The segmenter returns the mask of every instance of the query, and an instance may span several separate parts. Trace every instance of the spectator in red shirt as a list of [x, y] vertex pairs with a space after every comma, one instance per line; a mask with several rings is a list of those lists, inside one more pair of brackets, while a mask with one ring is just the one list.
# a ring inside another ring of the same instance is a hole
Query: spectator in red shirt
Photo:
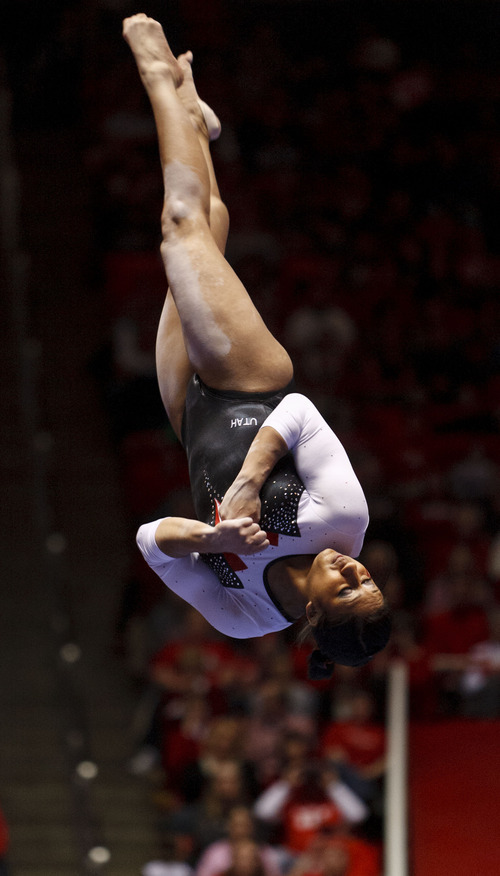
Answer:
[[385, 770], [385, 728], [374, 719], [375, 703], [369, 691], [358, 689], [350, 693], [344, 703], [345, 715], [342, 719], [333, 721], [327, 725], [320, 741], [320, 753], [334, 763], [344, 781], [366, 800], [372, 800], [376, 792], [378, 780], [383, 777]]
[[476, 602], [474, 590], [470, 585], [470, 579], [460, 573], [449, 577], [448, 582], [448, 588], [450, 607], [441, 613], [428, 617], [424, 622], [425, 633], [424, 638], [424, 644], [432, 654], [465, 654], [476, 644], [487, 639], [489, 632], [487, 614], [483, 606]]
[[461, 663], [456, 664], [456, 655], [466, 655], [473, 647], [489, 638], [489, 627], [487, 613], [484, 607], [476, 602], [474, 590], [469, 578], [460, 574], [449, 577], [450, 608], [442, 613], [426, 618], [424, 622], [424, 646], [431, 655], [433, 668], [441, 674], [439, 678], [440, 698], [440, 710], [446, 714], [454, 714], [459, 710], [461, 698], [460, 693]]
[[316, 837], [306, 851], [298, 856], [293, 866], [288, 872], [288, 876], [380, 876], [381, 870], [381, 856], [379, 847], [344, 831], [340, 830], [329, 834], [325, 832]]
[[254, 815], [263, 822], [276, 827], [277, 834], [285, 848], [293, 854], [303, 852], [322, 829], [361, 823], [368, 816], [368, 810], [361, 799], [344, 783], [340, 780], [337, 772], [325, 762], [319, 761], [305, 769], [294, 765], [285, 767], [280, 778], [266, 789], [257, 799], [254, 806]]

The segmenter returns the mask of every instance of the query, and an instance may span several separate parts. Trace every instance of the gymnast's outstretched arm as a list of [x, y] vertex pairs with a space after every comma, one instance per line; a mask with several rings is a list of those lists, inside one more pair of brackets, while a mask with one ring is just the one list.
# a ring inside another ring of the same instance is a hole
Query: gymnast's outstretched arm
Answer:
[[155, 540], [157, 545], [165, 555], [175, 558], [183, 557], [193, 552], [208, 553], [234, 553], [240, 555], [251, 555], [269, 546], [269, 541], [265, 532], [261, 530], [260, 526], [249, 517], [222, 521], [213, 526], [197, 520], [177, 517], [167, 517], [160, 522], [155, 533]]

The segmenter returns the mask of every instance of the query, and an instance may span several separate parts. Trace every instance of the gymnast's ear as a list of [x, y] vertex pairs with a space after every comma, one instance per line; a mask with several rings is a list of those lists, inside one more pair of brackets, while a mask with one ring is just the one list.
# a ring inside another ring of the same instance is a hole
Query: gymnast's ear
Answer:
[[307, 620], [310, 626], [315, 627], [319, 622], [321, 615], [320, 613], [311, 601], [309, 601], [306, 606], [305, 612]]

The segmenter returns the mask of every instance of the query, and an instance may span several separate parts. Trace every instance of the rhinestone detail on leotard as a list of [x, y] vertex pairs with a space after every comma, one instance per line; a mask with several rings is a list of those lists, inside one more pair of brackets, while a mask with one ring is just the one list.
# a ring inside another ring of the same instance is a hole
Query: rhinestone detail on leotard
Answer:
[[279, 473], [279, 478], [272, 478], [267, 484], [265, 494], [262, 499], [261, 514], [261, 527], [266, 531], [294, 537], [300, 537], [300, 532], [297, 522], [299, 501], [304, 489], [303, 485], [297, 475], [291, 471], [284, 470]]

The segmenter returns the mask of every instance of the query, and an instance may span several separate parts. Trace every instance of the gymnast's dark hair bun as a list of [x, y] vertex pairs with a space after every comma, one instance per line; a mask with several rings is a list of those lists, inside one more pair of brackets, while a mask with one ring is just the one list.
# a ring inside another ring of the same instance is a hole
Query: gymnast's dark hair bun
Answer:
[[386, 646], [390, 638], [391, 622], [389, 611], [385, 608], [368, 618], [351, 618], [345, 622], [337, 625], [323, 623], [316, 626], [311, 630], [319, 650], [313, 651], [309, 658], [308, 675], [310, 679], [330, 678], [333, 672], [334, 664], [352, 667], [360, 667], [366, 664], [376, 654]]
[[309, 655], [308, 662], [308, 678], [312, 680], [322, 680], [331, 678], [334, 670], [334, 663], [318, 649], [316, 649]]

